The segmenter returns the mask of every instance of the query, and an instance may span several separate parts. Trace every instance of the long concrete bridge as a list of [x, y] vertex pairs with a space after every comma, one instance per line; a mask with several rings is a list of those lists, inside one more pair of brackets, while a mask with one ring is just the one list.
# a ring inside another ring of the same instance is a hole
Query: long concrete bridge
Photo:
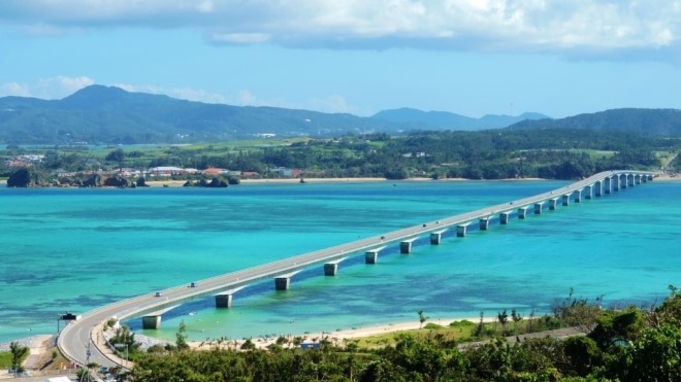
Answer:
[[388, 246], [398, 243], [401, 253], [410, 253], [414, 242], [420, 237], [429, 237], [430, 243], [436, 245], [441, 243], [443, 234], [449, 230], [455, 231], [457, 237], [466, 237], [468, 225], [477, 224], [480, 230], [488, 230], [493, 218], [498, 216], [499, 224], [510, 224], [513, 216], [523, 220], [530, 214], [542, 214], [546, 208], [554, 211], [559, 204], [563, 206], [614, 193], [652, 180], [655, 176], [652, 172], [630, 171], [623, 170], [602, 172], [580, 181], [545, 193], [484, 208], [462, 214], [420, 224], [399, 230], [308, 253], [278, 261], [181, 286], [124, 300], [92, 311], [66, 326], [61, 333], [58, 340], [59, 349], [67, 358], [82, 365], [92, 361], [104, 366], [124, 365], [119, 359], [110, 355], [111, 351], [104, 348], [101, 330], [103, 324], [112, 318], [121, 321], [133, 318], [141, 318], [144, 329], [160, 328], [162, 315], [183, 303], [208, 296], [214, 296], [216, 308], [230, 308], [234, 294], [239, 290], [266, 279], [273, 279], [275, 290], [285, 290], [290, 287], [291, 277], [302, 270], [323, 264], [325, 276], [337, 275], [339, 263], [351, 256], [364, 254], [366, 264], [374, 264], [378, 262], [379, 253]]

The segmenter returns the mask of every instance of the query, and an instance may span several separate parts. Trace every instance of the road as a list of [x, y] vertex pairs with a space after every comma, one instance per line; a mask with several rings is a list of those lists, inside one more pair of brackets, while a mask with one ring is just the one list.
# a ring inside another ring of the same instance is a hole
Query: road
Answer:
[[[383, 246], [387, 244], [420, 236], [470, 222], [493, 215], [512, 211], [570, 193], [616, 174], [655, 175], [649, 172], [629, 171], [606, 171], [561, 188], [533, 196], [434, 221], [421, 223], [415, 226], [312, 252], [259, 266], [199, 281], [196, 287], [191, 288], [186, 285], [164, 290], [162, 297], [156, 297], [153, 291], [147, 294], [128, 299], [99, 308], [82, 316], [80, 320], [73, 321], [63, 329], [59, 338], [58, 345], [63, 354], [74, 362], [82, 365], [92, 362], [105, 366], [125, 365], [125, 362], [112, 355], [103, 342], [100, 326], [110, 319], [115, 318], [120, 321], [169, 308], [190, 300], [216, 294], [248, 285], [261, 280], [283, 275], [345, 257], [349, 255]], [[88, 358], [88, 346], [91, 342], [90, 353]]]

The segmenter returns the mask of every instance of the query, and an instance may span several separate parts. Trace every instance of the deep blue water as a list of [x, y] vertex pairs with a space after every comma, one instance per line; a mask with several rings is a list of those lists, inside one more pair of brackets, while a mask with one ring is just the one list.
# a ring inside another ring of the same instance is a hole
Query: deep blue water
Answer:
[[[566, 182], [430, 182], [248, 184], [221, 190], [170, 188], [124, 190], [94, 189], [0, 189], [2, 208], [0, 216], [0, 343], [38, 333], [55, 333], [57, 314], [66, 310], [80, 313], [122, 299], [374, 235], [563, 187]], [[446, 234], [441, 246], [432, 246], [421, 239], [411, 255], [399, 255], [396, 245], [382, 252], [377, 265], [365, 265], [362, 253], [341, 263], [337, 277], [323, 277], [321, 265], [293, 277], [291, 290], [277, 293], [270, 282], [254, 285], [236, 294], [232, 309], [215, 309], [210, 298], [180, 307], [163, 317], [163, 329], [144, 333], [172, 339], [181, 319], [188, 325], [190, 340], [223, 337], [237, 338], [267, 334], [317, 332], [377, 324], [416, 320], [421, 308], [431, 317], [477, 317], [481, 311], [494, 316], [499, 310], [516, 308], [526, 316], [532, 311], [547, 312], [556, 298], [564, 298], [572, 287], [577, 295], [592, 298], [603, 295], [606, 303], [643, 303], [663, 300], [669, 284], [681, 285], [681, 182], [653, 182], [549, 212], [501, 226], [495, 221], [488, 231], [472, 231], [465, 239]], [[139, 330], [139, 319], [128, 323]]]

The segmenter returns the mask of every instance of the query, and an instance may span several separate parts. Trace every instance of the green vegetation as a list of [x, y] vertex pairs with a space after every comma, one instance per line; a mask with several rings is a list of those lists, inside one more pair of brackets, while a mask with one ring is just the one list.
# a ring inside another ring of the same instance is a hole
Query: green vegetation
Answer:
[[0, 368], [6, 369], [7, 368], [11, 367], [12, 363], [12, 353], [7, 351], [3, 352], [0, 352]]
[[[262, 350], [249, 345], [239, 350], [214, 348], [208, 351], [196, 351], [173, 348], [142, 354], [131, 371], [117, 377], [122, 381], [214, 381], [462, 381], [472, 382], [493, 381], [583, 382], [592, 381], [611, 382], [677, 381], [681, 371], [681, 293], [670, 285], [670, 294], [660, 306], [647, 309], [630, 307], [623, 310], [601, 309], [585, 300], [570, 296], [556, 304], [554, 315], [545, 319], [563, 326], [588, 316], [593, 320], [593, 329], [585, 335], [560, 339], [548, 337], [529, 339], [513, 343], [495, 337], [490, 341], [461, 349], [461, 341], [441, 334], [441, 330], [467, 331], [474, 336], [479, 324], [466, 321], [452, 323], [449, 328], [420, 329], [413, 334], [406, 333], [394, 335], [394, 341], [379, 348], [369, 349], [359, 345], [357, 341], [350, 341], [342, 346], [333, 345], [328, 338], [321, 339], [318, 351], [281, 347], [288, 343], [285, 339]], [[517, 324], [536, 320], [522, 320], [513, 312], [505, 318]], [[502, 325], [502, 333], [516, 330]], [[505, 316], [503, 310], [497, 318]]]
[[27, 358], [29, 356], [30, 350], [28, 347], [22, 346], [17, 342], [10, 342], [10, 351], [6, 352], [0, 352], [0, 368], [5, 368], [10, 369], [18, 373], [20, 373], [24, 371], [22, 364]]
[[49, 101], [22, 97], [0, 97], [0, 125], [0, 142], [11, 144], [81, 145], [86, 144], [127, 144], [215, 142], [261, 136], [294, 137], [330, 137], [350, 133], [359, 134], [373, 132], [393, 134], [424, 129], [465, 131], [506, 127], [518, 121], [512, 128], [536, 130], [550, 128], [589, 129], [607, 132], [618, 131], [630, 131], [641, 135], [677, 137], [681, 134], [681, 111], [672, 109], [618, 109], [554, 120], [549, 119], [540, 114], [529, 113], [516, 117], [490, 115], [476, 119], [445, 112], [423, 112], [411, 109], [386, 110], [372, 117], [363, 117], [342, 113], [331, 114], [305, 110], [296, 110], [271, 107], [242, 107], [220, 104], [208, 104], [174, 99], [166, 96], [127, 92], [120, 88], [96, 85], [83, 88], [65, 99]]
[[[34, 155], [45, 155], [42, 159], [31, 163], [33, 168], [44, 173], [42, 178], [62, 172], [83, 172], [101, 170], [116, 174], [120, 168], [130, 168], [142, 171], [159, 166], [204, 169], [215, 167], [240, 172], [254, 172], [265, 178], [275, 178], [283, 176], [276, 168], [301, 169], [303, 177], [384, 177], [390, 179], [403, 179], [411, 177], [487, 179], [525, 178], [578, 179], [602, 171], [615, 169], [658, 170], [663, 162], [667, 163], [681, 145], [679, 140], [648, 138], [620, 132], [601, 132], [586, 130], [549, 129], [540, 131], [520, 130], [469, 132], [421, 132], [395, 138], [386, 134], [349, 135], [333, 139], [250, 140], [216, 144], [127, 146], [91, 149], [58, 147], [30, 149], [12, 145], [0, 153], [5, 167], [9, 162]], [[171, 179], [211, 182], [203, 175], [172, 175]], [[14, 169], [0, 166], [0, 175], [8, 176]], [[130, 183], [140, 181], [138, 176], [131, 176]]]
[[647, 109], [626, 108], [579, 115], [559, 119], [526, 120], [508, 127], [514, 129], [586, 129], [611, 132], [620, 131], [625, 131], [646, 136], [681, 136], [681, 110], [675, 109]]

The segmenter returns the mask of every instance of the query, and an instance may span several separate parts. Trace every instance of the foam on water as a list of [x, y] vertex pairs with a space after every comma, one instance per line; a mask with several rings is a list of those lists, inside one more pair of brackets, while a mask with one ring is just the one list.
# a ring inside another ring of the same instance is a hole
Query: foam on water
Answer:
[[[0, 262], [0, 343], [34, 334], [57, 332], [56, 314], [68, 310], [79, 314], [118, 300], [366, 237], [562, 187], [566, 182], [412, 182], [275, 184], [243, 185], [222, 190], [167, 188], [124, 190], [0, 190], [2, 201]], [[678, 228], [681, 224], [681, 182], [654, 182], [578, 203], [501, 226], [495, 220], [488, 231], [473, 231], [465, 238], [455, 238], [450, 231], [439, 246], [430, 246], [424, 237], [409, 255], [398, 255], [396, 245], [384, 250], [377, 265], [365, 265], [362, 253], [343, 262], [337, 277], [323, 277], [321, 265], [295, 276], [290, 291], [275, 292], [271, 281], [244, 289], [235, 296], [232, 309], [215, 309], [211, 298], [185, 305], [163, 316], [163, 329], [143, 334], [172, 339], [181, 319], [186, 323], [191, 340], [222, 337], [237, 338], [262, 335], [327, 331], [384, 323], [416, 320], [421, 308], [431, 317], [477, 317], [481, 311], [494, 316], [499, 310], [516, 308], [524, 315], [548, 311], [556, 298], [564, 298], [572, 286], [577, 295], [593, 298], [602, 295], [607, 303], [638, 303], [664, 299], [669, 284], [681, 285], [681, 242]], [[141, 332], [139, 319], [127, 323]]]

